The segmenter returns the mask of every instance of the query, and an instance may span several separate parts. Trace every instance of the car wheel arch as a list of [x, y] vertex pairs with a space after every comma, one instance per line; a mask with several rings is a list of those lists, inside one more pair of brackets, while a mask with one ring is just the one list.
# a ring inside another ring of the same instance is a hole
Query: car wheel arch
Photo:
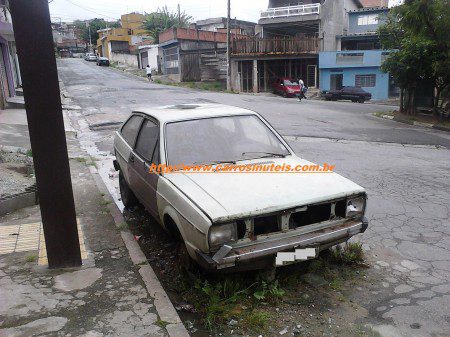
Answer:
[[176, 239], [184, 241], [185, 236], [182, 229], [181, 222], [177, 213], [176, 210], [170, 207], [166, 207], [166, 208], [163, 213], [162, 220], [163, 225], [166, 231]]

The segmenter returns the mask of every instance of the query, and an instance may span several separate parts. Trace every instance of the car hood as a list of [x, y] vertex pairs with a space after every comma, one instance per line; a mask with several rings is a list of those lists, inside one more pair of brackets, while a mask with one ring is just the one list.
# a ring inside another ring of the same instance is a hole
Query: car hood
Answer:
[[[164, 176], [209, 216], [213, 223], [229, 221], [236, 219], [260, 215], [300, 206], [353, 195], [366, 192], [363, 188], [349, 180], [335, 173], [305, 173], [210, 173], [206, 174], [200, 173], [171, 173]], [[289, 164], [294, 166], [299, 165], [314, 164], [308, 161], [293, 156], [286, 158], [242, 162], [242, 164], [257, 164], [261, 163], [278, 165]]]

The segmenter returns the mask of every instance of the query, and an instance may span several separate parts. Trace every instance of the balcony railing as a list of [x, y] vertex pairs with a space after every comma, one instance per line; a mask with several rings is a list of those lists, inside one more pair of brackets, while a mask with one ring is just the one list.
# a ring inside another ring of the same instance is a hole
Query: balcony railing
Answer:
[[298, 16], [314, 14], [320, 14], [320, 4], [309, 4], [307, 5], [303, 5], [283, 7], [270, 8], [265, 11], [261, 11], [260, 18], [263, 19], [267, 19], [283, 17]]
[[319, 53], [319, 47], [318, 40], [316, 37], [306, 36], [308, 37], [286, 38], [248, 38], [236, 39], [232, 41], [232, 46], [231, 53], [236, 56], [249, 55], [275, 55], [292, 54], [315, 53]]

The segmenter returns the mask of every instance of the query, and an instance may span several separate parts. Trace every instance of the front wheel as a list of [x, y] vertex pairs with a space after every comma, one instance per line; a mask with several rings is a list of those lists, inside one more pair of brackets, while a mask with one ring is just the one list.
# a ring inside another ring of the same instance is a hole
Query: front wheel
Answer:
[[358, 102], [360, 103], [364, 103], [365, 101], [366, 100], [362, 97], [360, 98], [359, 98]]
[[199, 271], [199, 267], [196, 262], [192, 259], [187, 250], [186, 245], [181, 238], [177, 245], [177, 257], [178, 267], [180, 272], [185, 274], [189, 280], [193, 282], [197, 279], [196, 275], [197, 275]]
[[124, 177], [121, 171], [119, 174], [119, 181], [120, 193], [122, 201], [122, 202], [126, 208], [130, 208], [131, 207], [136, 206], [140, 203], [139, 202], [135, 195], [129, 186]]

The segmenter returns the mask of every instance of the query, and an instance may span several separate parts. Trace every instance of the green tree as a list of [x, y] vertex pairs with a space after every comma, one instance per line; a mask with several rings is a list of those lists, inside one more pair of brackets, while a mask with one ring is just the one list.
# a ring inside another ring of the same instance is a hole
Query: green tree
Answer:
[[450, 0], [406, 0], [403, 5], [397, 6], [391, 10], [384, 25], [380, 27], [378, 31], [383, 49], [396, 49], [385, 61], [382, 66], [382, 70], [390, 73], [401, 89], [401, 96], [400, 113], [415, 114], [416, 110], [416, 94], [422, 84], [427, 83], [433, 83], [436, 90], [434, 105], [435, 111], [449, 97], [441, 97], [448, 87], [450, 79], [449, 49], [450, 19]]
[[152, 13], [147, 14], [143, 25], [143, 29], [145, 29], [153, 39], [155, 43], [159, 43], [159, 34], [164, 31], [172, 27], [187, 28], [192, 20], [192, 17], [186, 14], [184, 11], [179, 13], [169, 11], [166, 6]]
[[[96, 18], [89, 21], [82, 21], [78, 20], [74, 22], [80, 31], [80, 36], [82, 40], [86, 43], [90, 43], [90, 37], [93, 45], [95, 46], [99, 35], [97, 31], [102, 29], [109, 28], [115, 28], [120, 27], [120, 21], [108, 22], [103, 19]], [[90, 28], [90, 36], [89, 34], [89, 26]]]

